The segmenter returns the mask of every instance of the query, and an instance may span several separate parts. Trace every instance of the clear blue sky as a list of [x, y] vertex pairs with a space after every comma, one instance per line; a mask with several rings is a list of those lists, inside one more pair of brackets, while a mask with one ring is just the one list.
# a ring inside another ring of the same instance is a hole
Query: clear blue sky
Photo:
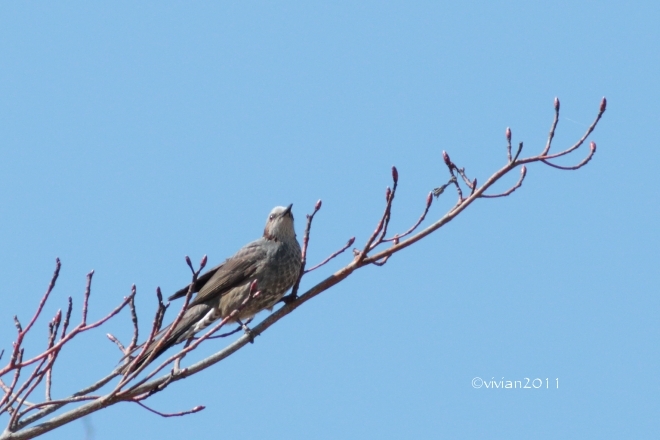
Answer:
[[[144, 336], [154, 307], [156, 285], [169, 295], [190, 279], [184, 256], [217, 264], [260, 235], [271, 207], [293, 203], [299, 237], [317, 198], [324, 201], [311, 235], [310, 261], [317, 262], [355, 236], [363, 244], [380, 216], [392, 164], [399, 168], [400, 186], [394, 208], [393, 230], [405, 230], [421, 212], [427, 192], [447, 179], [442, 150], [481, 181], [505, 162], [504, 128], [511, 126], [514, 142], [525, 141], [525, 154], [540, 152], [551, 122], [555, 95], [563, 102], [556, 148], [575, 142], [594, 117], [602, 96], [609, 98], [608, 110], [593, 137], [599, 151], [587, 168], [571, 173], [532, 165], [523, 188], [507, 199], [479, 201], [442, 230], [392, 258], [385, 267], [368, 267], [296, 311], [239, 353], [194, 378], [177, 383], [149, 402], [156, 409], [175, 412], [203, 404], [207, 410], [189, 417], [164, 420], [130, 403], [116, 406], [44, 436], [48, 439], [82, 439], [90, 428], [94, 439], [256, 438], [260, 439], [467, 438], [660, 438], [659, 269], [660, 7], [657, 2], [507, 2], [382, 2], [179, 3], [3, 3], [0, 7], [0, 266], [0, 346], [8, 348], [15, 337], [13, 314], [27, 322], [47, 285], [58, 255], [63, 263], [61, 277], [45, 312], [50, 317], [72, 294], [77, 312], [88, 270], [96, 269], [90, 315], [96, 319], [120, 302], [136, 283]], [[63, 353], [54, 374], [56, 397], [78, 389], [113, 369], [120, 352], [104, 337], [108, 330], [127, 340], [131, 323], [125, 312], [104, 330], [88, 334]], [[559, 389], [517, 390], [474, 389], [474, 377], [490, 380], [559, 379]], [[303, 290], [349, 261], [348, 254], [303, 281]], [[42, 349], [47, 319], [40, 320], [28, 347]], [[430, 219], [439, 218], [455, 198], [450, 191], [431, 210]], [[209, 355], [227, 342], [215, 340], [200, 351]], [[565, 163], [582, 160], [584, 150]]]

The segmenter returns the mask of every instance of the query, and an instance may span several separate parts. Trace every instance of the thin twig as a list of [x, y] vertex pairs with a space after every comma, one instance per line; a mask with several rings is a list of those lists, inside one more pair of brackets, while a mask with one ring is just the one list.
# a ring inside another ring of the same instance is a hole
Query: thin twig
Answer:
[[452, 178], [449, 182], [453, 183], [457, 191], [458, 197], [458, 205], [462, 204], [463, 200], [464, 200], [463, 196], [462, 191], [459, 184], [455, 174], [454, 173], [454, 169], [457, 169], [456, 165], [452, 162], [447, 152], [443, 150], [442, 156], [443, 154], [443, 159], [449, 171]]
[[108, 339], [114, 343], [115, 343], [122, 353], [122, 354], [126, 355], [127, 353], [127, 351], [123, 345], [115, 336], [110, 333], [107, 333], [106, 335]]
[[85, 291], [83, 299], [82, 316], [82, 325], [85, 326], [86, 324], [88, 308], [88, 303], [91, 291], [91, 286], [92, 278], [94, 274], [94, 269], [88, 273], [87, 278], [87, 282]]
[[563, 170], [576, 170], [582, 167], [588, 163], [592, 158], [596, 151], [596, 146], [595, 142], [590, 142], [590, 151], [586, 158], [581, 161], [581, 162], [574, 166], [562, 166], [554, 164], [544, 159], [542, 162], [552, 167]]
[[542, 155], [545, 160], [563, 156], [570, 153], [581, 146], [587, 138], [593, 131], [600, 120], [605, 111], [606, 111], [607, 101], [605, 97], [603, 97], [600, 105], [599, 112], [595, 119], [586, 131], [579, 141], [569, 148], [559, 153], [551, 155], [544, 154]]
[[520, 176], [518, 182], [508, 190], [503, 193], [498, 194], [494, 195], [490, 195], [482, 194], [481, 198], [496, 198], [508, 196], [521, 186], [526, 175], [526, 167], [523, 165], [521, 168]]
[[125, 353], [130, 353], [137, 345], [138, 338], [139, 334], [138, 325], [138, 319], [135, 306], [135, 302], [134, 298], [136, 294], [136, 287], [133, 283], [132, 288], [131, 300], [129, 303], [129, 307], [131, 316], [131, 320], [133, 325], [133, 335], [128, 347]]
[[66, 336], [66, 332], [69, 324], [72, 311], [73, 304], [72, 303], [72, 298], [70, 295], [68, 298], [68, 302], [67, 313], [66, 313], [62, 328], [62, 332], [60, 338], [61, 339], [62, 339]]
[[[59, 341], [51, 348], [27, 361], [19, 363], [22, 368], [36, 362], [50, 355], [54, 351], [61, 349], [62, 346], [78, 334], [92, 329], [102, 325], [118, 313], [128, 304], [130, 297], [125, 297], [122, 303], [107, 315], [94, 323], [89, 325], [82, 325], [82, 323], [75, 327], [72, 332]], [[6, 367], [2, 370], [0, 370], [0, 376], [10, 369]]]
[[324, 260], [318, 264], [307, 270], [306, 269], [304, 273], [308, 273], [317, 269], [328, 263], [330, 261], [342, 253], [351, 246], [352, 246], [355, 241], [355, 237], [351, 237], [343, 247], [335, 252], [329, 256]]
[[309, 240], [313, 218], [322, 206], [322, 201], [320, 198], [315, 205], [312, 214], [306, 214], [307, 221], [303, 237], [303, 246], [301, 252], [301, 265], [298, 277], [292, 288], [291, 293], [283, 297], [280, 301], [284, 302], [285, 304], [296, 299], [302, 277], [305, 273], [306, 259]]
[[431, 206], [434, 192], [432, 190], [427, 196], [425, 210], [414, 225], [402, 234], [398, 234], [393, 237], [387, 239], [383, 239], [383, 242], [388, 242], [398, 240], [404, 237], [409, 235], [416, 230], [417, 227], [422, 223], [426, 216]]
[[393, 186], [390, 194], [388, 187], [386, 199], [388, 203], [387, 204], [387, 208], [383, 226], [380, 236], [376, 242], [371, 246], [370, 251], [376, 247], [383, 242], [384, 237], [387, 235], [387, 231], [391, 217], [391, 209], [393, 201], [395, 196], [398, 183], [398, 171], [396, 167], [392, 166], [392, 172]]
[[559, 99], [556, 97], [554, 102], [555, 116], [549, 133], [547, 142], [545, 147], [541, 154], [543, 156], [547, 155], [550, 150], [552, 141], [554, 137], [556, 127], [559, 119], [560, 103]]
[[31, 320], [22, 332], [23, 336], [27, 333], [34, 324], [39, 316], [49, 296], [53, 289], [58, 278], [61, 266], [60, 258], [56, 258], [56, 268], [54, 272], [46, 292], [43, 296], [40, 302], [34, 315]]
[[153, 409], [149, 407], [143, 403], [139, 401], [135, 400], [136, 401], [132, 401], [137, 404], [151, 412], [165, 418], [182, 416], [195, 413], [205, 409], [205, 406], [197, 406], [188, 411], [184, 411], [176, 413], [163, 413]]

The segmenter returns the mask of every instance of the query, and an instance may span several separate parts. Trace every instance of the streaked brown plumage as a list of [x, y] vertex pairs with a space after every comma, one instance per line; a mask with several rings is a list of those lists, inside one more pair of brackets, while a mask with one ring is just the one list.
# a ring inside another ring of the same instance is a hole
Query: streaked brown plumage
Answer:
[[[239, 250], [234, 256], [200, 276], [193, 287], [193, 292], [198, 292], [191, 302], [181, 320], [154, 357], [158, 356], [170, 347], [186, 340], [218, 319], [223, 319], [239, 307], [249, 294], [251, 284], [255, 279], [261, 295], [250, 300], [238, 314], [236, 318], [240, 320], [248, 319], [264, 309], [271, 309], [295, 282], [299, 274], [301, 263], [301, 250], [295, 234], [293, 216], [290, 205], [286, 207], [276, 207], [270, 212], [265, 228], [263, 237], [248, 244]], [[189, 289], [189, 284], [169, 297], [169, 301], [186, 296]], [[156, 339], [142, 357], [142, 361], [146, 360], [159, 340]], [[167, 327], [161, 333], [167, 332]]]

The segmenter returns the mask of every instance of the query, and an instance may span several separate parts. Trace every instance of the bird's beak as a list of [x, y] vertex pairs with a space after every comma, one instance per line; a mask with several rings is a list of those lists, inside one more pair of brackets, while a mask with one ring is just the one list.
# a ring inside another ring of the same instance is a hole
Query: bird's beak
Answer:
[[291, 211], [293, 204], [290, 204], [282, 214], [282, 216], [289, 215], [291, 215]]

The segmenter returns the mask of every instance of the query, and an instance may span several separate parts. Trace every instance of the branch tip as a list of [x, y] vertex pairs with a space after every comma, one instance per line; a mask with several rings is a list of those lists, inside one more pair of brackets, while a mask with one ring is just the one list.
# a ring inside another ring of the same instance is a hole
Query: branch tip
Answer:
[[396, 167], [394, 166], [392, 166], [392, 174], [393, 182], [396, 184], [398, 181], [398, 171]]
[[555, 111], [559, 111], [560, 107], [560, 102], [557, 96], [556, 98], [555, 96], [554, 101], [554, 107]]
[[600, 108], [600, 112], [602, 113], [606, 110], [607, 102], [606, 97], [603, 97], [601, 101]]
[[512, 160], [512, 162], [515, 162], [518, 158], [522, 150], [523, 146], [523, 142], [520, 142], [518, 148], [518, 149], [515, 155]]
[[451, 161], [449, 156], [447, 152], [445, 151], [442, 152], [442, 153], [445, 164], [449, 167], [451, 166]]

